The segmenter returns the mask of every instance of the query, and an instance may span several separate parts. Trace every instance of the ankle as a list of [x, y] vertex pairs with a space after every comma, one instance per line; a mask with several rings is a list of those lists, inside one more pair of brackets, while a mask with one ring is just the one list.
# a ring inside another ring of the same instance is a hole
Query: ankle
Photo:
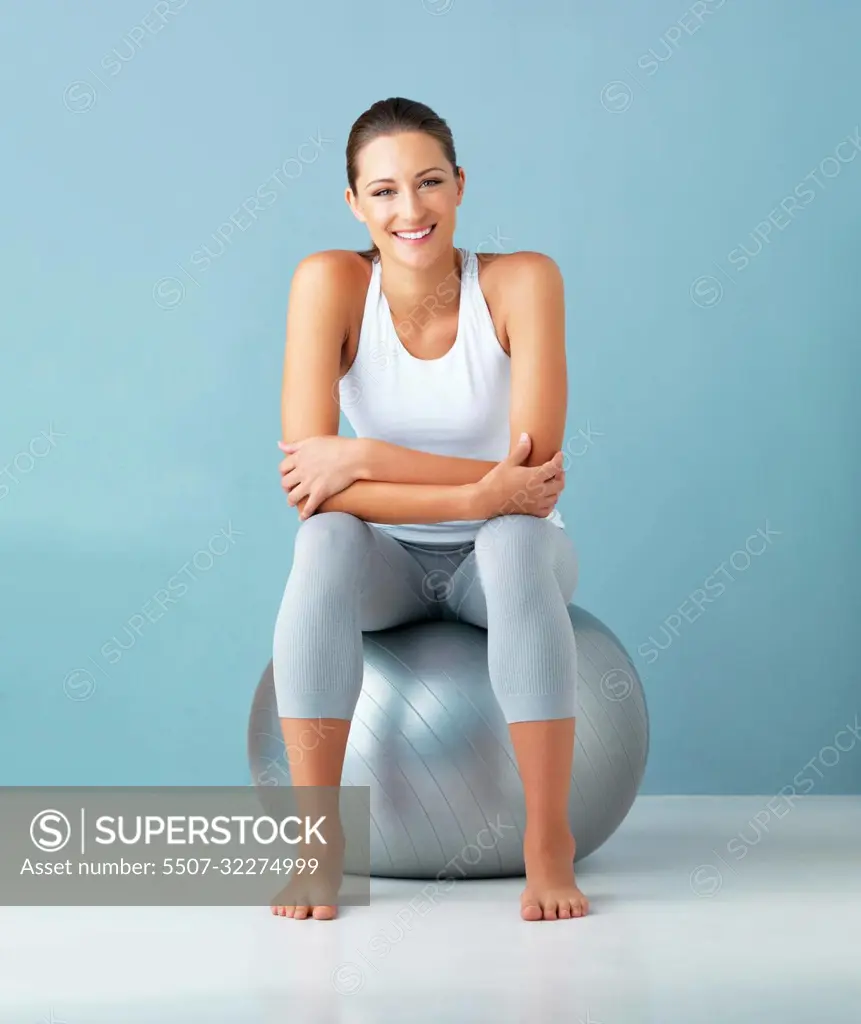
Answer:
[[527, 821], [525, 829], [525, 837], [537, 841], [548, 839], [556, 841], [563, 837], [572, 835], [569, 822], [566, 818], [535, 819], [531, 822]]
[[572, 857], [577, 846], [568, 822], [562, 824], [527, 826], [524, 837], [524, 850], [536, 855], [551, 854], [557, 854], [563, 850], [567, 853], [570, 849]]

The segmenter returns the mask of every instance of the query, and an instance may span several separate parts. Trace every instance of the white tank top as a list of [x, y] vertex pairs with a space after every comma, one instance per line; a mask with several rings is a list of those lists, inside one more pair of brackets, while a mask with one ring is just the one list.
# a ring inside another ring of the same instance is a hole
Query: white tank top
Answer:
[[[459, 248], [462, 258], [459, 316], [456, 339], [451, 349], [438, 359], [418, 359], [408, 352], [398, 337], [387, 300], [381, 288], [381, 265], [378, 256], [374, 259], [369, 287], [367, 292], [356, 358], [339, 383], [341, 409], [358, 437], [372, 438], [434, 454], [501, 462], [509, 453], [510, 358], [498, 341], [492, 319], [479, 284], [477, 254]], [[400, 539], [416, 543], [460, 543], [473, 540], [484, 519], [423, 524], [372, 524]], [[546, 519], [564, 529], [563, 519], [555, 508]]]

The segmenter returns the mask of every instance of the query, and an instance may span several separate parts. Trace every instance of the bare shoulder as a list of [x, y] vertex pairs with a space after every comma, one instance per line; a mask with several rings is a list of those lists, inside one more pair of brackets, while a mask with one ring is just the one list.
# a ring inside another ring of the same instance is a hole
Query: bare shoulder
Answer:
[[351, 250], [330, 249], [312, 253], [301, 259], [294, 272], [294, 279], [305, 279], [314, 283], [343, 288], [361, 279], [362, 265], [368, 262], [356, 252]]
[[297, 303], [311, 316], [318, 317], [323, 315], [335, 325], [342, 339], [346, 340], [351, 334], [357, 311], [361, 311], [370, 278], [370, 263], [355, 251], [332, 249], [312, 253], [301, 259], [294, 272], [290, 291], [292, 304]]
[[561, 271], [554, 259], [543, 253], [525, 250], [512, 253], [486, 254], [479, 253], [478, 256], [483, 275], [490, 285], [497, 286], [507, 291], [510, 287], [525, 283], [533, 284], [553, 280], [561, 281]]
[[523, 313], [528, 313], [536, 308], [564, 308], [564, 287], [559, 267], [551, 257], [535, 251], [521, 251], [513, 253], [478, 254], [481, 286], [487, 301], [500, 343], [508, 354], [511, 350], [511, 329]]

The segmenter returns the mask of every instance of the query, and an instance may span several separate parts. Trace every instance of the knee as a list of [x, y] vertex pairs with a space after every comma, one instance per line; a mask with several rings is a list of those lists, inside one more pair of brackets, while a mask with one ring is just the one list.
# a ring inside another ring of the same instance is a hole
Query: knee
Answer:
[[475, 544], [476, 560], [480, 569], [486, 573], [496, 568], [504, 568], [528, 562], [531, 568], [551, 564], [551, 538], [548, 532], [548, 523], [534, 515], [512, 514], [495, 517], [482, 524], [476, 535]]
[[352, 565], [360, 566], [367, 556], [371, 538], [370, 527], [362, 520], [351, 514], [339, 511], [317, 512], [299, 526], [294, 545], [294, 566], [312, 570], [316, 573], [323, 572], [329, 567], [341, 575]]

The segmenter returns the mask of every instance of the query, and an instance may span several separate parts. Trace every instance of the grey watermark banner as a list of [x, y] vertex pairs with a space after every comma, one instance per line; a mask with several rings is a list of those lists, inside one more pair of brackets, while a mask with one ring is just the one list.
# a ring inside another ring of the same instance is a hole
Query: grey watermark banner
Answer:
[[0, 906], [99, 906], [370, 905], [370, 792], [369, 787], [0, 787]]

